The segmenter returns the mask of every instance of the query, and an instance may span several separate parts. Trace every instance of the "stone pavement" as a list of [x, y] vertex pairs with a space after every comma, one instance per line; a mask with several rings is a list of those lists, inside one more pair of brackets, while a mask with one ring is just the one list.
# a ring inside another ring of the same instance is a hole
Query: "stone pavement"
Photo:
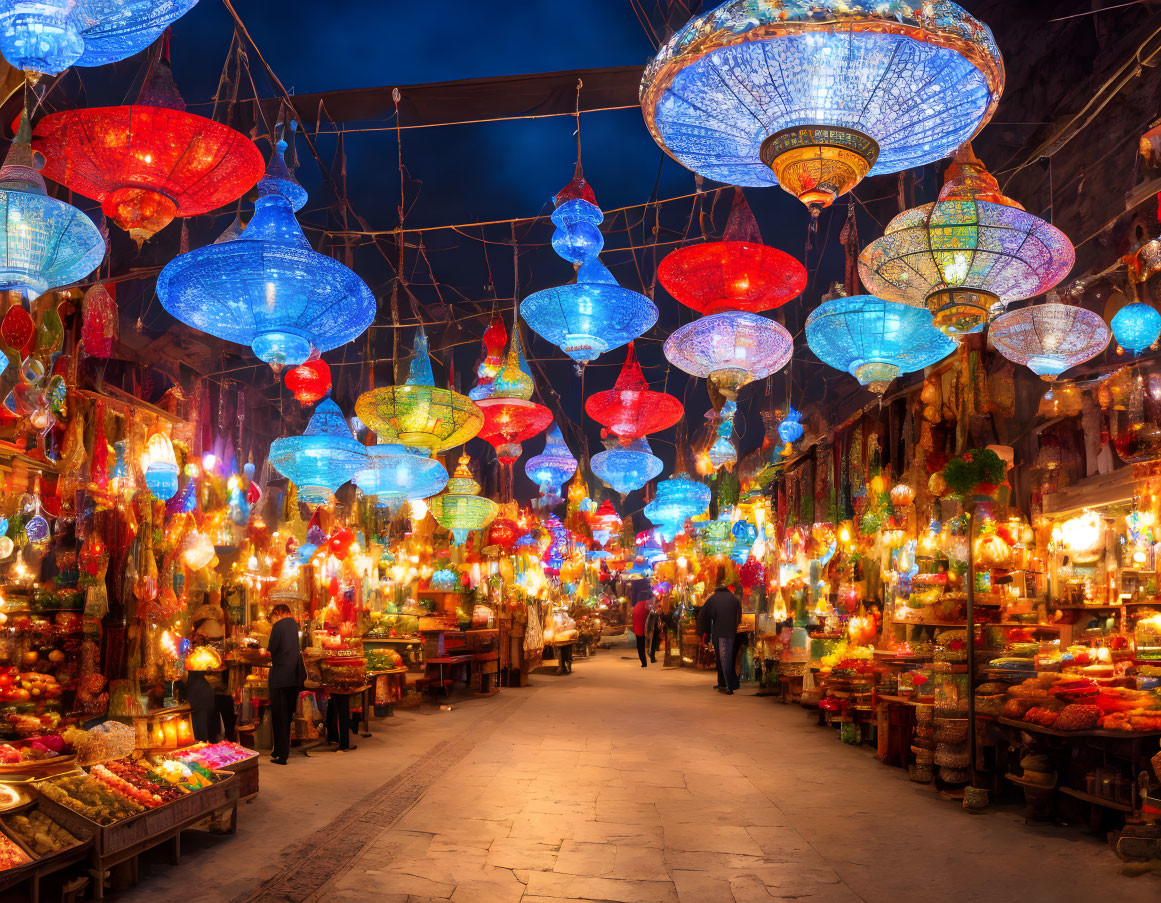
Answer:
[[1161, 901], [1161, 876], [1126, 877], [1105, 844], [1080, 828], [1028, 827], [1015, 809], [996, 809], [974, 816], [877, 762], [869, 751], [841, 745], [833, 731], [815, 726], [800, 708], [749, 695], [723, 696], [712, 691], [713, 674], [639, 667], [631, 650], [620, 646], [578, 662], [571, 677], [537, 676], [535, 687], [456, 705], [450, 713], [433, 709], [402, 712], [352, 754], [293, 759], [286, 769], [263, 764], [261, 796], [240, 812], [239, 837], [189, 841], [181, 867], [153, 865], [153, 874], [121, 899], [199, 903], [203, 900], [411, 903], [446, 899], [459, 903], [560, 903], [579, 900], [630, 903], [746, 903], [773, 900], [825, 903], [918, 903], [1007, 899], [1071, 902], [1092, 896], [1127, 903]]

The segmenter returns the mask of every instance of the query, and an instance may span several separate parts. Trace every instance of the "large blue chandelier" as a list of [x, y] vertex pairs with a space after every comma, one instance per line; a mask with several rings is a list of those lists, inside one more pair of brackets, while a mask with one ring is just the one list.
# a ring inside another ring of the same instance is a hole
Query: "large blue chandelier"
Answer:
[[141, 51], [158, 38], [175, 21], [195, 6], [198, 0], [0, 0], [0, 52], [11, 65], [28, 72], [55, 75], [72, 66], [95, 67], [123, 60]]
[[348, 343], [363, 333], [374, 319], [377, 304], [369, 287], [344, 264], [312, 250], [294, 214], [305, 203], [306, 193], [291, 176], [282, 158], [287, 144], [280, 140], [262, 179], [253, 217], [239, 238], [200, 248], [177, 257], [160, 272], [156, 292], [164, 308], [179, 320], [219, 338], [251, 346], [256, 356], [278, 370], [305, 362], [314, 347], [322, 352]]
[[681, 474], [657, 483], [657, 495], [644, 509], [645, 516], [655, 524], [666, 542], [672, 542], [683, 527], [687, 519], [698, 516], [708, 510], [711, 494], [709, 487], [685, 474]]
[[594, 455], [591, 461], [591, 468], [594, 474], [621, 495], [641, 488], [652, 479], [659, 475], [663, 467], [662, 461], [652, 454], [648, 441], [644, 438], [634, 440], [627, 446], [618, 445]]
[[835, 297], [825, 301], [808, 316], [806, 323], [807, 346], [824, 363], [855, 376], [861, 384], [881, 395], [893, 379], [902, 374], [920, 370], [944, 358], [956, 348], [956, 343], [933, 326], [931, 311], [867, 295]]
[[732, 310], [704, 316], [677, 329], [664, 343], [664, 356], [681, 370], [694, 376], [708, 378], [712, 386], [729, 399], [736, 399], [738, 390], [752, 381], [762, 379], [780, 370], [792, 357], [794, 340], [781, 324], [755, 313]]
[[71, 205], [47, 196], [45, 182], [33, 165], [27, 113], [22, 116], [17, 136], [0, 171], [0, 289], [21, 292], [33, 299], [51, 288], [64, 286], [84, 278], [100, 265], [107, 249], [99, 229], [86, 214]]
[[440, 492], [448, 482], [448, 473], [441, 463], [423, 451], [396, 444], [380, 444], [365, 448], [369, 466], [357, 473], [353, 481], [364, 494], [376, 497], [379, 505], [393, 507], [405, 500], [428, 498]]
[[335, 490], [367, 467], [368, 459], [366, 448], [354, 439], [338, 405], [328, 397], [320, 402], [312, 415], [305, 431], [299, 436], [280, 438], [271, 443], [269, 462], [296, 486], [300, 498], [310, 504], [324, 504], [333, 500]]
[[525, 462], [525, 473], [539, 488], [542, 496], [559, 500], [564, 483], [572, 477], [578, 466], [578, 461], [567, 447], [558, 424], [553, 423], [547, 432], [544, 452], [530, 458]]
[[555, 209], [551, 217], [556, 227], [552, 241], [556, 254], [578, 266], [575, 283], [531, 293], [520, 305], [520, 314], [533, 331], [562, 350], [580, 366], [594, 359], [604, 352], [628, 343], [652, 327], [658, 316], [657, 308], [650, 299], [639, 293], [622, 287], [599, 259], [604, 240], [599, 227], [603, 217], [591, 189], [579, 172], [573, 181], [554, 198]]
[[1004, 86], [1003, 62], [990, 30], [952, 2], [933, 0], [915, 4], [855, 2], [848, 0], [731, 0], [688, 22], [665, 43], [645, 71], [639, 92], [644, 118], [657, 143], [683, 165], [714, 181], [743, 186], [781, 185], [817, 211], [869, 174], [893, 173], [944, 157], [970, 138], [991, 117]]

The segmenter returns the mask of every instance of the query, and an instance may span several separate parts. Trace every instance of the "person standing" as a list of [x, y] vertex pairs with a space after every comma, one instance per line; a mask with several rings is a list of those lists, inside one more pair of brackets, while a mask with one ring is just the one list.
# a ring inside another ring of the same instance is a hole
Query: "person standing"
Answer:
[[637, 650], [642, 668], [647, 667], [646, 650], [646, 636], [648, 620], [650, 616], [650, 608], [648, 596], [641, 595], [635, 605], [632, 614], [633, 633], [635, 634]]
[[271, 616], [273, 623], [267, 648], [271, 659], [268, 681], [273, 739], [271, 762], [285, 766], [289, 755], [291, 718], [295, 709], [298, 695], [305, 681], [306, 674], [301, 652], [298, 624], [287, 605], [279, 604], [272, 609]]
[[727, 587], [721, 584], [708, 598], [699, 615], [699, 623], [703, 635], [709, 633], [716, 656], [718, 679], [717, 689], [731, 696], [740, 685], [735, 665], [735, 651], [738, 633], [741, 622], [742, 607], [739, 598]]
[[650, 663], [656, 663], [656, 655], [664, 628], [662, 614], [654, 604], [649, 609], [645, 627], [646, 635], [646, 648], [649, 654]]

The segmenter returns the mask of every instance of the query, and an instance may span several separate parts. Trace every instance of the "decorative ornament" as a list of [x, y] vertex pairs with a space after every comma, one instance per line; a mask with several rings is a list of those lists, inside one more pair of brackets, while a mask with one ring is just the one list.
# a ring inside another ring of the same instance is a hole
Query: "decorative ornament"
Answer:
[[625, 362], [612, 389], [596, 393], [585, 400], [585, 410], [591, 418], [603, 426], [602, 439], [611, 434], [617, 437], [624, 446], [632, 440], [669, 427], [678, 422], [684, 413], [684, 407], [678, 399], [666, 393], [649, 390], [634, 349], [634, 343], [630, 341]]
[[1137, 355], [1156, 343], [1161, 333], [1161, 315], [1152, 305], [1137, 301], [1122, 307], [1113, 317], [1110, 324], [1114, 336], [1121, 347], [1133, 355]]
[[287, 370], [284, 379], [287, 388], [301, 405], [306, 406], [313, 404], [328, 394], [333, 386], [330, 368], [326, 361], [321, 358], [313, 358], [297, 366]]
[[364, 494], [376, 497], [377, 503], [386, 507], [393, 508], [408, 500], [429, 498], [442, 490], [448, 482], [448, 474], [443, 465], [424, 451], [390, 443], [383, 443], [366, 448], [367, 466], [353, 477], [353, 481]]
[[702, 317], [677, 329], [664, 343], [664, 356], [678, 368], [691, 375], [708, 379], [711, 387], [727, 400], [735, 400], [740, 389], [751, 382], [762, 379], [780, 370], [792, 357], [794, 340], [782, 325], [763, 316], [742, 311], [727, 311]]
[[333, 501], [335, 490], [367, 467], [367, 450], [353, 438], [338, 406], [333, 400], [327, 398], [319, 403], [302, 435], [277, 439], [271, 444], [269, 458], [271, 464], [283, 475], [295, 484], [300, 499], [310, 504], [324, 504]]
[[477, 369], [477, 385], [469, 391], [468, 397], [475, 401], [489, 397], [493, 390], [493, 383], [503, 364], [503, 355], [508, 339], [502, 316], [495, 314], [483, 335], [484, 357]]
[[711, 495], [709, 487], [685, 474], [679, 474], [657, 484], [656, 497], [644, 507], [645, 516], [655, 524], [666, 542], [672, 542], [689, 518], [696, 517], [708, 511]]
[[990, 533], [977, 538], [975, 546], [975, 558], [986, 567], [993, 568], [1006, 568], [1011, 561], [1012, 551], [1008, 543], [1001, 537], [995, 533]]
[[464, 545], [469, 533], [487, 527], [497, 515], [499, 508], [496, 502], [480, 496], [481, 485], [472, 477], [469, 467], [470, 459], [466, 453], [459, 458], [455, 473], [449, 481], [445, 492], [429, 500], [430, 511], [440, 525], [451, 532], [455, 545]]
[[510, 344], [502, 367], [491, 384], [491, 392], [476, 403], [484, 418], [484, 422], [478, 433], [479, 437], [494, 447], [503, 470], [507, 493], [511, 486], [511, 468], [522, 452], [521, 443], [544, 431], [552, 422], [552, 412], [546, 407], [530, 400], [535, 390], [534, 380], [524, 355], [520, 335], [519, 322], [513, 326]]
[[641, 488], [648, 482], [660, 474], [663, 467], [661, 460], [652, 454], [648, 441], [644, 438], [632, 440], [627, 446], [616, 445], [593, 456], [591, 466], [593, 473], [617, 492], [622, 495]]
[[915, 491], [913, 487], [906, 483], [901, 482], [895, 485], [890, 491], [890, 498], [892, 506], [896, 508], [905, 508], [911, 505], [915, 499]]
[[554, 423], [549, 427], [543, 452], [528, 459], [525, 464], [525, 474], [538, 486], [543, 497], [559, 499], [563, 485], [577, 472], [578, 462], [565, 443], [559, 426]]
[[86, 292], [82, 304], [82, 320], [81, 335], [84, 352], [89, 356], [104, 359], [110, 358], [119, 329], [119, 313], [113, 293], [104, 283], [97, 283]]
[[1024, 365], [1046, 380], [1053, 380], [1065, 370], [1090, 359], [1105, 349], [1110, 339], [1110, 330], [1099, 315], [1084, 308], [1058, 303], [1050, 302], [1007, 312], [994, 322], [989, 331], [989, 339], [999, 353], [1009, 360]]
[[162, 501], [168, 501], [177, 494], [179, 479], [179, 471], [173, 447], [169, 439], [164, 433], [156, 432], [149, 437], [141, 462], [141, 466], [146, 485], [154, 497]]
[[789, 407], [786, 415], [779, 423], [777, 427], [778, 436], [782, 442], [792, 445], [800, 440], [804, 434], [804, 429], [801, 422], [801, 414], [793, 408]]

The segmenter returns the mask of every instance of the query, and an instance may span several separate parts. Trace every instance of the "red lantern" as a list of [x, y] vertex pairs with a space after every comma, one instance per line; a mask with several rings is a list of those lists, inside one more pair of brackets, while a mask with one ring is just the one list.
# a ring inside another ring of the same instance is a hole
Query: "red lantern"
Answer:
[[494, 520], [489, 528], [487, 536], [487, 545], [493, 545], [497, 546], [506, 553], [512, 549], [521, 534], [520, 526], [510, 518], [501, 517]]
[[258, 181], [265, 169], [260, 151], [245, 135], [217, 122], [188, 113], [172, 79], [167, 60], [160, 61], [135, 105], [82, 109], [47, 115], [36, 127], [33, 148], [45, 156], [44, 176], [101, 203], [103, 212], [140, 244], [176, 218], [208, 213], [238, 198]]
[[284, 378], [286, 386], [300, 404], [311, 405], [323, 398], [332, 388], [331, 370], [325, 360], [318, 358], [306, 362], [288, 370]]
[[634, 350], [634, 345], [630, 341], [626, 360], [619, 374], [613, 389], [596, 393], [586, 400], [585, 409], [589, 416], [604, 426], [602, 438], [612, 432], [625, 446], [632, 440], [671, 426], [683, 417], [684, 407], [678, 399], [665, 393], [649, 390]]
[[8, 309], [0, 323], [0, 338], [23, 358], [30, 348], [35, 334], [35, 325], [29, 312], [20, 304], [16, 304]]
[[658, 265], [657, 276], [663, 287], [679, 302], [703, 314], [710, 314], [726, 310], [759, 312], [777, 307], [798, 296], [806, 288], [807, 276], [804, 266], [788, 254], [763, 244], [757, 224], [741, 190], [737, 188], [733, 205], [722, 241], [690, 245], [672, 252]]
[[351, 546], [354, 542], [356, 537], [354, 532], [350, 529], [346, 527], [340, 527], [331, 536], [328, 541], [330, 552], [334, 557], [340, 560], [344, 560], [349, 553]]

